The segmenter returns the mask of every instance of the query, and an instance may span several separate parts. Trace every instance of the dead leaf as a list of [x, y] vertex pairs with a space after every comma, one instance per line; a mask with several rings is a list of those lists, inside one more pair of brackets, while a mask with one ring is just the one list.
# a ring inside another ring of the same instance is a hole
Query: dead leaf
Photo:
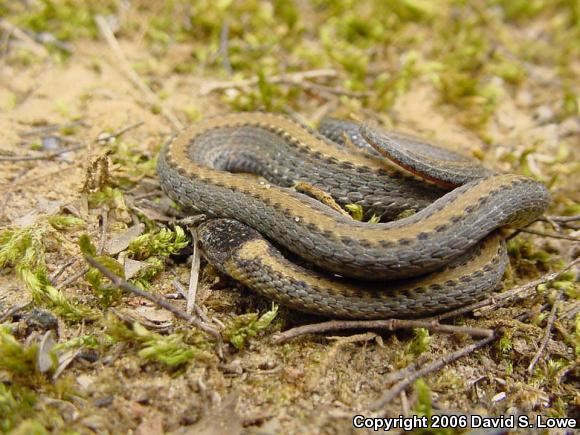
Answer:
[[14, 218], [13, 225], [14, 225], [19, 228], [25, 228], [31, 226], [36, 220], [40, 213], [36, 210], [32, 209], [34, 210], [29, 210], [28, 212], [21, 216], [15, 219]]
[[37, 201], [37, 209], [40, 211], [49, 215], [53, 215], [57, 213], [61, 210], [64, 201], [58, 200], [51, 200], [44, 198], [39, 198]]
[[158, 309], [154, 307], [146, 306], [141, 306], [134, 309], [140, 317], [141, 316], [151, 322], [154, 322], [159, 324], [172, 322], [173, 316], [169, 311], [162, 309]]
[[53, 360], [50, 353], [55, 344], [54, 340], [52, 336], [52, 331], [47, 331], [43, 336], [40, 342], [37, 359], [37, 368], [40, 373], [45, 373], [53, 368]]
[[112, 235], [105, 244], [105, 250], [108, 254], [113, 255], [117, 254], [127, 249], [131, 241], [135, 239], [143, 233], [144, 225], [142, 224], [132, 226], [125, 231], [121, 233]]

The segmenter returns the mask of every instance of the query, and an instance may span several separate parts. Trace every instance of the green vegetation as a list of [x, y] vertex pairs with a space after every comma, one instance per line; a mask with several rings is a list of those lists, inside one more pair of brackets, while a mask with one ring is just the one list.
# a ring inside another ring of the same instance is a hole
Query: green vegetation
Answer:
[[93, 309], [83, 304], [72, 301], [68, 298], [51, 283], [47, 273], [46, 260], [46, 245], [49, 240], [56, 242], [66, 250], [71, 250], [71, 244], [66, 238], [62, 236], [60, 230], [74, 227], [83, 223], [79, 219], [68, 216], [51, 216], [38, 219], [36, 223], [27, 227], [19, 229], [5, 229], [0, 234], [0, 267], [14, 267], [18, 276], [30, 292], [34, 301], [38, 304], [45, 304], [54, 309], [55, 313], [70, 321], [95, 318], [96, 314]]
[[273, 305], [272, 309], [262, 314], [261, 316], [257, 313], [249, 313], [233, 317], [227, 325], [223, 333], [224, 338], [234, 345], [238, 349], [242, 349], [249, 338], [257, 336], [262, 331], [268, 328], [277, 315], [278, 313], [278, 306]]
[[[430, 422], [433, 415], [432, 402], [432, 393], [427, 383], [422, 379], [418, 379], [415, 383], [415, 389], [417, 393], [417, 400], [414, 411], [415, 415], [427, 417], [427, 421]], [[428, 429], [419, 429], [417, 433], [433, 435], [449, 435], [457, 432], [451, 428], [430, 428]]]
[[188, 245], [189, 240], [184, 231], [181, 227], [177, 226], [173, 231], [165, 228], [156, 233], [148, 233], [138, 237], [131, 242], [128, 251], [137, 259], [144, 260], [149, 258], [154, 255], [165, 257], [175, 254]]
[[190, 330], [185, 333], [176, 333], [168, 335], [162, 335], [148, 330], [137, 322], [133, 323], [132, 328], [128, 327], [121, 321], [111, 316], [107, 320], [107, 333], [114, 341], [132, 344], [136, 344], [139, 349], [138, 355], [144, 359], [161, 363], [171, 368], [177, 368], [190, 361], [202, 357], [207, 357], [206, 351], [209, 347], [208, 343], [205, 339], [202, 334], [194, 330]]

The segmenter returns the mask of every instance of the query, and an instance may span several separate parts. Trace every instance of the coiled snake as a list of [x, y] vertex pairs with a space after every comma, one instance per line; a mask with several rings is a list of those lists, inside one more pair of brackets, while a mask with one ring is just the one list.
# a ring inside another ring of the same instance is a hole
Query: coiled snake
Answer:
[[[212, 265], [259, 293], [297, 310], [342, 318], [362, 318], [415, 317], [454, 309], [481, 299], [499, 283], [506, 265], [507, 255], [503, 239], [497, 230], [505, 226], [520, 227], [534, 220], [544, 212], [550, 201], [548, 190], [535, 180], [523, 176], [492, 173], [475, 161], [409, 136], [330, 119], [321, 126], [324, 136], [287, 117], [265, 113], [240, 113], [213, 118], [194, 124], [177, 135], [160, 153], [157, 169], [162, 189], [181, 205], [214, 218], [202, 224], [198, 230], [202, 251]], [[368, 216], [376, 214], [389, 221], [375, 224], [355, 221], [315, 199], [292, 188], [298, 182], [304, 182], [330, 195], [340, 205], [359, 204]], [[317, 268], [313, 271], [288, 259], [288, 255], [296, 256]], [[398, 220], [391, 220], [408, 209], [418, 210], [415, 214]], [[241, 173], [251, 173], [264, 177], [265, 181]], [[362, 149], [371, 145], [377, 152]], [[344, 133], [352, 139], [343, 143]]]

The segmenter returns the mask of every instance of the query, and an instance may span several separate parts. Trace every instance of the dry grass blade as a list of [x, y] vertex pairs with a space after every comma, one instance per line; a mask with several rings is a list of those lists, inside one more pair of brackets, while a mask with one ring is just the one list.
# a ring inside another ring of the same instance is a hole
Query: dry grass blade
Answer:
[[200, 267], [201, 263], [200, 252], [198, 245], [198, 241], [197, 234], [195, 230], [191, 230], [193, 252], [192, 255], [192, 263], [190, 273], [189, 287], [188, 288], [186, 306], [186, 310], [188, 314], [191, 314], [196, 304], [197, 288], [198, 288]]
[[171, 111], [163, 106], [159, 98], [150, 89], [133, 68], [127, 59], [106, 19], [100, 15], [95, 17], [95, 21], [102, 35], [115, 55], [118, 61], [120, 66], [128, 78], [134, 85], [144, 96], [148, 104], [155, 107], [159, 107], [164, 117], [177, 129], [182, 129], [183, 125]]

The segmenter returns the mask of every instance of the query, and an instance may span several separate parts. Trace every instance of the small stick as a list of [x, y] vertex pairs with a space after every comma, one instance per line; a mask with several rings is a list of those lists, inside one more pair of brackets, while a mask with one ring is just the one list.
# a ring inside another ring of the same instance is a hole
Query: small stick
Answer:
[[85, 254], [86, 261], [91, 265], [96, 268], [116, 286], [125, 290], [137, 296], [144, 298], [169, 311], [178, 317], [187, 321], [213, 337], [220, 346], [222, 341], [220, 332], [212, 327], [200, 321], [191, 315], [183, 311], [156, 295], [144, 291], [131, 284], [115, 274], [92, 257]]
[[520, 300], [529, 296], [535, 289], [539, 285], [552, 281], [575, 266], [580, 261], [580, 257], [570, 263], [563, 269], [559, 271], [546, 274], [539, 278], [505, 292], [493, 296], [473, 304], [429, 318], [429, 319], [438, 321], [449, 318], [458, 316], [484, 307], [491, 306], [497, 308], [508, 304], [511, 299]]
[[400, 392], [400, 398], [403, 416], [409, 416], [410, 414], [409, 404], [408, 401], [407, 396], [404, 390]]
[[[195, 313], [200, 319], [206, 323], [212, 323], [212, 321], [198, 305], [194, 303], [193, 308], [195, 312]], [[173, 279], [172, 283], [178, 292], [184, 299], [186, 298], [185, 293], [186, 295], [185, 290], [181, 283], [175, 278], [176, 279]]]
[[113, 32], [105, 18], [99, 15], [95, 17], [95, 21], [102, 35], [117, 58], [119, 65], [124, 71], [126, 75], [136, 88], [140, 90], [149, 104], [155, 107], [159, 107], [162, 115], [172, 124], [174, 128], [180, 130], [184, 127], [173, 113], [162, 105], [160, 100], [156, 94], [152, 91], [136, 72], [127, 59], [122, 50]]
[[563, 232], [562, 229], [561, 225], [546, 215], [545, 215], [540, 218], [537, 220], [547, 222], [556, 232], [561, 233]]
[[48, 160], [53, 158], [69, 152], [73, 152], [84, 148], [86, 147], [85, 143], [77, 146], [42, 155], [34, 156], [27, 155], [25, 156], [0, 156], [0, 161], [13, 161], [11, 162], [20, 161]]
[[26, 131], [20, 132], [17, 134], [22, 138], [34, 136], [37, 136], [48, 133], [51, 133], [58, 130], [70, 128], [78, 126], [87, 127], [90, 125], [85, 122], [86, 121], [81, 120], [75, 121], [61, 125], [55, 124], [39, 127], [34, 128]]
[[559, 292], [556, 297], [553, 303], [547, 323], [544, 335], [542, 339], [539, 347], [534, 357], [530, 363], [528, 367], [528, 373], [532, 374], [535, 366], [539, 361], [543, 354], [549, 341], [551, 333], [552, 328], [556, 317], [558, 307], [559, 309], [562, 292]]
[[227, 73], [230, 74], [233, 72], [231, 64], [229, 60], [229, 46], [228, 42], [229, 36], [229, 23], [228, 19], [225, 19], [222, 24], [220, 35], [220, 44], [219, 49], [217, 54], [222, 56], [222, 64]]
[[356, 98], [363, 98], [372, 96], [374, 94], [370, 91], [354, 91], [342, 88], [328, 86], [307, 82], [285, 81], [286, 80], [278, 82], [283, 85], [296, 86], [307, 90], [311, 90], [315, 92], [336, 95], [341, 95]]
[[101, 229], [100, 238], [97, 250], [98, 255], [102, 255], [104, 251], [106, 242], [106, 238], [108, 227], [108, 210], [104, 209], [101, 212]]
[[568, 216], [559, 216], [554, 215], [550, 216], [546, 216], [546, 218], [548, 218], [556, 222], [565, 222], [580, 221], [580, 215]]
[[392, 372], [387, 373], [382, 381], [386, 384], [391, 384], [405, 378], [424, 364], [416, 361], [407, 366]]
[[425, 366], [421, 369], [410, 373], [407, 377], [396, 384], [385, 393], [381, 398], [370, 405], [369, 409], [374, 411], [383, 407], [390, 402], [409, 386], [417, 379], [438, 370], [462, 357], [467, 355], [493, 341], [497, 337], [493, 335], [446, 355], [443, 357]]
[[556, 216], [552, 215], [552, 216], [545, 215], [537, 220], [545, 221], [551, 224], [556, 230], [561, 231], [561, 227], [564, 226], [564, 227], [577, 230], [580, 229], [580, 226], [572, 224], [572, 222], [580, 221], [580, 215], [570, 216]]
[[89, 272], [90, 268], [88, 267], [83, 267], [82, 269], [65, 280], [59, 284], [55, 286], [56, 289], [60, 289], [65, 288], [72, 284]]
[[17, 38], [29, 44], [30, 48], [34, 53], [43, 58], [49, 57], [49, 53], [47, 49], [42, 45], [37, 42], [25, 32], [19, 28], [5, 20], [0, 20], [0, 28], [2, 28], [6, 31], [9, 32]]
[[16, 305], [7, 310], [2, 314], [0, 316], [0, 323], [4, 322], [5, 321], [9, 318], [13, 316], [18, 312], [28, 307], [33, 302], [28, 302], [18, 305]]
[[113, 133], [107, 134], [102, 137], [97, 139], [97, 141], [106, 141], [112, 139], [116, 139], [118, 138], [127, 132], [133, 129], [135, 129], [143, 125], [144, 125], [144, 121], [140, 121], [135, 123], [128, 126], [124, 127]]
[[558, 239], [569, 240], [577, 242], [580, 242], [580, 238], [577, 238], [563, 234], [554, 234], [536, 230], [521, 228], [523, 229], [519, 229], [519, 232], [522, 232], [536, 235], [546, 237], [554, 238]]
[[274, 339], [274, 343], [279, 344], [301, 335], [313, 333], [352, 329], [380, 329], [390, 331], [406, 328], [425, 328], [432, 332], [448, 333], [452, 334], [457, 333], [467, 334], [474, 338], [486, 338], [493, 335], [495, 331], [488, 329], [439, 324], [435, 321], [388, 319], [386, 320], [353, 320], [349, 321], [333, 320], [316, 324], [310, 324], [290, 329], [277, 335]]
[[[38, 183], [38, 178], [35, 176], [30, 176], [32, 177], [16, 182], [12, 182], [8, 183], [0, 184], [0, 191], [5, 191], [6, 187], [12, 189], [33, 183]], [[80, 163], [78, 164], [70, 165], [66, 167], [57, 169], [57, 170], [45, 173], [42, 176], [44, 181], [45, 181], [54, 176], [60, 176], [66, 171], [77, 168]]]
[[[337, 77], [337, 71], [333, 69], [320, 69], [318, 70], [311, 70], [277, 75], [269, 77], [266, 79], [268, 83], [292, 83], [296, 84], [309, 79], [325, 77]], [[200, 95], [207, 95], [215, 91], [227, 89], [236, 89], [248, 87], [256, 85], [260, 82], [258, 76], [250, 79], [234, 81], [219, 81], [208, 83], [200, 89]]]
[[191, 314], [196, 303], [196, 298], [199, 279], [200, 265], [201, 264], [200, 255], [198, 244], [198, 238], [195, 229], [189, 229], [192, 237], [192, 246], [193, 250], [192, 257], [192, 263], [191, 267], [189, 284], [186, 301], [186, 313]]
[[67, 268], [73, 265], [77, 260], [78, 259], [74, 258], [68, 261], [61, 266], [56, 272], [49, 277], [49, 279], [54, 285], [54, 283], [62, 274], [66, 269]]

